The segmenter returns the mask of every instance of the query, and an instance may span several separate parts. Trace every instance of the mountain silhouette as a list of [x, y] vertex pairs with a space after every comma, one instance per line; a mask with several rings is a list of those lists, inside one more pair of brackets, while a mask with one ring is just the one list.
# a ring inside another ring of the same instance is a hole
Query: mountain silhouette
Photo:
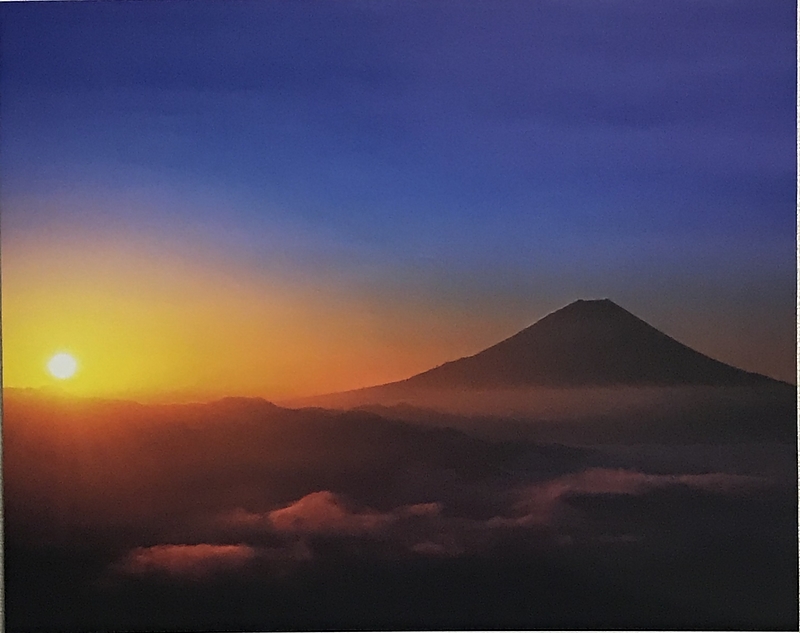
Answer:
[[456, 428], [476, 435], [498, 439], [526, 438], [570, 443], [631, 441], [680, 442], [778, 438], [790, 442], [796, 437], [796, 389], [793, 385], [722, 363], [684, 345], [609, 300], [576, 300], [514, 335], [474, 355], [455, 360], [400, 381], [355, 390], [309, 397], [285, 403], [291, 407], [362, 408], [415, 423]]
[[779, 383], [772, 379], [742, 370], [713, 359], [686, 346], [658, 330], [608, 299], [595, 300], [578, 300], [550, 314], [513, 336], [474, 355], [449, 362], [395, 384], [409, 387], [482, 389], [527, 386], [576, 387], [580, 386], [645, 385], [663, 386], [700, 385], [722, 386]]

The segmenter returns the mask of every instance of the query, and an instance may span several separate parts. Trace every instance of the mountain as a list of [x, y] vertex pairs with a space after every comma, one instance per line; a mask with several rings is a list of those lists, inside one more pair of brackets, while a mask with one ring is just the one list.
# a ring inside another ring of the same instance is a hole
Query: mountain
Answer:
[[712, 401], [717, 414], [725, 416], [726, 407], [756, 399], [748, 405], [765, 411], [778, 400], [793, 412], [796, 390], [792, 385], [722, 363], [694, 350], [663, 333], [608, 299], [576, 301], [544, 317], [524, 330], [474, 355], [449, 362], [401, 381], [356, 390], [299, 399], [285, 403], [289, 406], [314, 406], [346, 408], [377, 404], [391, 406], [403, 403], [460, 414], [482, 414], [562, 418], [564, 413], [595, 416], [626, 409], [646, 412], [640, 405], [647, 401], [646, 415], [653, 415], [666, 406], [677, 415]]
[[595, 300], [578, 300], [550, 314], [513, 336], [472, 356], [446, 363], [401, 382], [408, 386], [432, 388], [488, 388], [530, 386], [552, 386], [561, 387], [627, 385], [708, 385], [721, 386], [776, 382], [764, 376], [744, 371], [708, 357], [674, 340], [608, 299]]

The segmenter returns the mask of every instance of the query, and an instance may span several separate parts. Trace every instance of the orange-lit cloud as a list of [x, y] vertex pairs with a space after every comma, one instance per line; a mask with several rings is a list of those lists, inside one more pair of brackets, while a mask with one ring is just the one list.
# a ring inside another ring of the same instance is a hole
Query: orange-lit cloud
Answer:
[[284, 532], [331, 534], [368, 534], [378, 531], [394, 521], [396, 517], [390, 513], [381, 513], [370, 510], [357, 512], [350, 510], [343, 498], [329, 491], [320, 491], [309, 494], [288, 506], [268, 513], [266, 518], [273, 529]]
[[400, 519], [419, 517], [437, 517], [441, 515], [442, 506], [439, 502], [417, 504], [398, 507], [389, 512], [378, 512], [368, 508], [357, 510], [343, 497], [326, 490], [311, 493], [284, 507], [266, 513], [252, 513], [239, 508], [224, 516], [223, 523], [233, 526], [261, 530], [274, 530], [279, 532], [303, 534], [320, 534], [363, 535], [374, 534], [395, 523]]
[[378, 538], [386, 543], [394, 543], [402, 552], [435, 557], [451, 557], [463, 554], [468, 546], [473, 549], [485, 541], [486, 522], [455, 517], [444, 518], [442, 504], [437, 502], [422, 503], [397, 507], [387, 512], [379, 512], [366, 508], [357, 511], [344, 497], [328, 491], [318, 491], [305, 496], [283, 508], [263, 513], [252, 513], [238, 509], [222, 517], [224, 525], [264, 532], [277, 533], [289, 539], [300, 537], [296, 543], [305, 543], [304, 536], [338, 536]]
[[228, 545], [203, 544], [194, 545], [180, 544], [165, 544], [134, 549], [118, 564], [117, 571], [125, 574], [138, 575], [159, 572], [174, 576], [198, 580], [203, 579], [216, 572], [233, 570], [244, 566], [256, 557], [257, 552], [254, 548], [244, 544]]
[[130, 576], [138, 576], [156, 574], [165, 574], [171, 577], [195, 581], [204, 581], [216, 575], [241, 570], [252, 563], [264, 561], [281, 566], [311, 560], [314, 556], [304, 541], [296, 541], [277, 547], [264, 547], [242, 544], [163, 544], [147, 547], [139, 547], [130, 551], [109, 568], [113, 573]]

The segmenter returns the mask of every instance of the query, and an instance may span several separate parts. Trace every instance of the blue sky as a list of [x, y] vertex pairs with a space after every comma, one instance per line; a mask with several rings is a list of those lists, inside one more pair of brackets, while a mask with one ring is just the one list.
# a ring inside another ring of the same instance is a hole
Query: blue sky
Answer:
[[47, 231], [130, 230], [143, 227], [166, 241], [204, 243], [252, 271], [332, 284], [360, 300], [386, 307], [409, 299], [496, 323], [500, 339], [573, 298], [607, 296], [672, 334], [721, 359], [790, 380], [794, 379], [796, 44], [795, 3], [782, 1], [507, 1], [179, 2], [142, 0], [123, 2], [2, 3], [0, 135], [4, 242]]

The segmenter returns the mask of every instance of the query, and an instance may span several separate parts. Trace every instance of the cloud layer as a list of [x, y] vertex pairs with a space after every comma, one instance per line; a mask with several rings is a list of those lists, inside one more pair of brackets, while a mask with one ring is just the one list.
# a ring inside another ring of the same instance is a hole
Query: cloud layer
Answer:
[[[737, 498], [745, 500], [754, 494], [772, 489], [767, 478], [720, 473], [657, 475], [622, 469], [590, 468], [508, 491], [496, 490], [511, 500], [503, 513], [487, 519], [475, 519], [448, 512], [443, 503], [433, 502], [398, 506], [388, 511], [375, 510], [329, 490], [312, 492], [289, 504], [264, 512], [250, 512], [240, 508], [233, 509], [209, 523], [217, 526], [216, 539], [223, 539], [233, 531], [248, 542], [224, 544], [167, 544], [135, 548], [113, 566], [116, 573], [126, 575], [144, 575], [156, 573], [197, 581], [245, 567], [253, 562], [278, 561], [289, 564], [310, 561], [326, 551], [325, 544], [338, 539], [356, 540], [379, 557], [416, 556], [450, 558], [487, 552], [515, 532], [527, 534], [524, 540], [529, 546], [544, 543], [562, 546], [572, 543], [575, 534], [597, 543], [636, 543], [644, 538], [635, 524], [609, 529], [592, 508], [574, 501], [586, 498], [619, 499], [634, 507], [662, 491], [681, 491], [704, 498]], [[684, 508], [660, 501], [666, 511], [680, 515]], [[263, 546], [264, 537], [275, 539], [273, 546]]]

